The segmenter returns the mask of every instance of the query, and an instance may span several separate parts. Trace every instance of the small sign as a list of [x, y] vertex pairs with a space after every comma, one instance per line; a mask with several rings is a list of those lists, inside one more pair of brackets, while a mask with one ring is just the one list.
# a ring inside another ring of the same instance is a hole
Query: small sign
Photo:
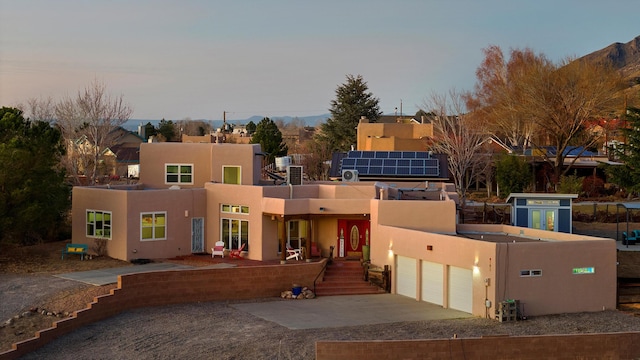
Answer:
[[585, 267], [581, 268], [573, 268], [573, 272], [571, 272], [575, 275], [584, 274], [594, 274], [595, 272], [595, 268], [593, 267]]

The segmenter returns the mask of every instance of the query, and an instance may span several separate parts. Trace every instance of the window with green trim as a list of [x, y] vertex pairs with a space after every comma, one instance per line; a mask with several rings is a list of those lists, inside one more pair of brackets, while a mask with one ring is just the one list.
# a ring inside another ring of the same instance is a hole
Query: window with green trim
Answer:
[[141, 241], [160, 240], [166, 240], [166, 212], [155, 212], [151, 213], [141, 213]]
[[87, 210], [86, 213], [86, 236], [89, 237], [94, 238], [111, 239], [111, 221], [112, 213], [109, 211]]
[[226, 184], [241, 184], [241, 167], [239, 166], [223, 166], [223, 183]]
[[193, 164], [165, 164], [165, 178], [167, 184], [193, 184]]

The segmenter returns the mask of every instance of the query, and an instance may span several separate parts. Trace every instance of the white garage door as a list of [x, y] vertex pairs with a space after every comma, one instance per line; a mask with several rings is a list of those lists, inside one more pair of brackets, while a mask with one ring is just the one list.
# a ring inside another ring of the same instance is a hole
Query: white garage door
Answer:
[[396, 277], [396, 292], [401, 295], [410, 297], [416, 300], [416, 260], [411, 258], [401, 256], [397, 256]]
[[449, 308], [450, 308], [470, 313], [472, 312], [472, 297], [473, 283], [472, 270], [451, 266], [449, 268]]
[[443, 305], [443, 265], [436, 263], [426, 261], [422, 261], [422, 279], [421, 296], [422, 300], [439, 305]]

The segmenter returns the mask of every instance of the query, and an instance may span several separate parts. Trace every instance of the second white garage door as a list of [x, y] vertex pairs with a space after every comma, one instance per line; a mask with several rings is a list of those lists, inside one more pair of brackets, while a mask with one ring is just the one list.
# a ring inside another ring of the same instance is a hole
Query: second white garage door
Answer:
[[421, 300], [439, 305], [443, 305], [443, 265], [437, 263], [426, 261], [422, 261], [422, 273]]
[[416, 260], [411, 258], [401, 256], [397, 256], [396, 277], [396, 290], [397, 294], [410, 297], [416, 300]]
[[449, 308], [455, 309], [469, 313], [472, 313], [472, 301], [473, 279], [472, 270], [451, 266], [449, 268]]

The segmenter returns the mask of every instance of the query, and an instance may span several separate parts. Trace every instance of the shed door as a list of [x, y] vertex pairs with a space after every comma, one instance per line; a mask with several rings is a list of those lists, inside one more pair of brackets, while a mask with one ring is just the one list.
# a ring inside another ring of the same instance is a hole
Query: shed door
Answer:
[[409, 297], [415, 299], [417, 294], [416, 289], [416, 260], [411, 258], [401, 256], [397, 256], [396, 277], [396, 290], [397, 294]]
[[472, 313], [472, 301], [473, 279], [472, 270], [451, 266], [449, 268], [449, 308], [463, 311], [468, 313]]
[[421, 295], [422, 301], [433, 303], [439, 305], [443, 305], [443, 265], [434, 262], [422, 261], [422, 278]]

